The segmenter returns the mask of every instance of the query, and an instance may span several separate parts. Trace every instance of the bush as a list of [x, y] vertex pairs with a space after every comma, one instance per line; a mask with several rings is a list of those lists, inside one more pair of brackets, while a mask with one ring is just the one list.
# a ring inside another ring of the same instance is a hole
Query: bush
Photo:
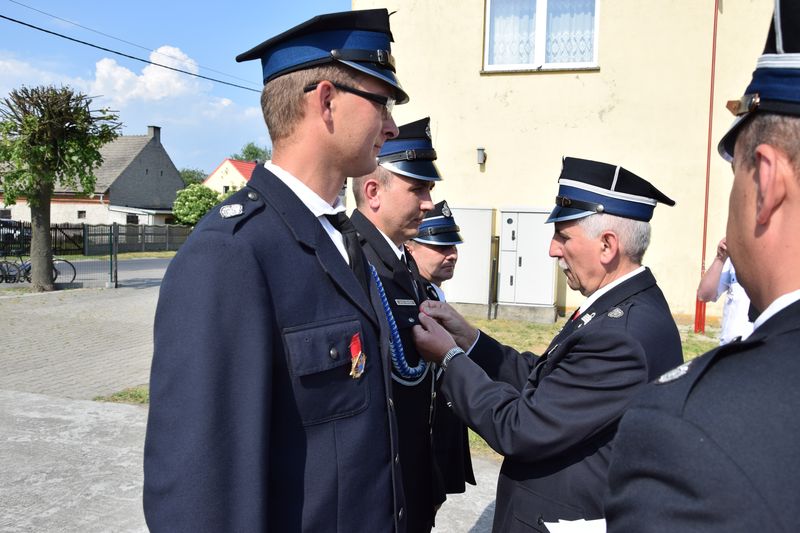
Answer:
[[176, 218], [179, 223], [193, 226], [214, 206], [220, 201], [219, 194], [207, 187], [200, 184], [192, 184], [184, 189], [178, 191], [176, 199], [173, 205], [173, 212]]

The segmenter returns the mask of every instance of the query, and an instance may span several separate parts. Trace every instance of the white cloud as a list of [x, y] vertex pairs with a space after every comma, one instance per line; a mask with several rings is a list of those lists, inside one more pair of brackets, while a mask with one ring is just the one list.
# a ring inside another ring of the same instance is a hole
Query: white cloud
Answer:
[[[139, 75], [129, 69], [120, 65], [113, 59], [104, 58], [96, 63], [95, 83], [92, 87], [92, 94], [102, 94], [113, 106], [123, 106], [130, 101], [156, 101], [180, 97], [209, 91], [210, 84], [177, 71], [150, 64], [143, 68]], [[197, 74], [199, 70], [197, 63], [177, 48], [169, 46], [163, 46], [150, 54], [150, 62]]]
[[66, 78], [61, 74], [37, 67], [14, 57], [0, 53], [0, 70], [3, 74], [0, 78], [0, 95], [6, 96], [11, 90], [24, 86], [54, 85], [59, 86], [66, 85], [83, 90], [87, 85], [85, 81], [78, 78]]
[[[94, 98], [94, 108], [107, 107], [117, 112], [124, 126], [123, 135], [145, 135], [148, 125], [160, 126], [162, 130], [162, 141], [177, 168], [200, 168], [210, 172], [228, 155], [238, 152], [246, 143], [253, 141], [262, 146], [269, 143], [260, 108], [258, 94], [218, 87], [211, 82], [152, 65], [129, 69], [127, 59], [121, 65], [116, 59], [106, 58], [96, 62], [93, 79], [83, 79], [62, 74], [63, 65], [49, 65], [41, 63], [28, 63], [12, 56], [4, 56], [0, 50], [0, 96], [23, 84], [32, 85], [50, 84], [70, 86]], [[196, 73], [200, 71], [197, 63], [176, 47], [163, 46], [149, 56], [151, 61]], [[227, 91], [230, 97], [220, 96], [216, 91]]]

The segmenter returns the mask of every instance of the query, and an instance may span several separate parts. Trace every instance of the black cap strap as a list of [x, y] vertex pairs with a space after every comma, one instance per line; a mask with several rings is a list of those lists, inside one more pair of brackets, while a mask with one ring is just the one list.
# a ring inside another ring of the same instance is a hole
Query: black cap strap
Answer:
[[800, 115], [800, 103], [777, 100], [764, 99], [757, 93], [744, 95], [739, 100], [730, 100], [726, 105], [727, 109], [733, 114], [737, 116], [743, 115], [757, 110], [762, 112], [782, 114]]
[[602, 213], [606, 210], [602, 204], [585, 201], [572, 199], [564, 196], [556, 196], [556, 205], [562, 207], [578, 209], [586, 211], [593, 211], [598, 213]]
[[460, 230], [459, 226], [454, 225], [452, 226], [443, 226], [423, 228], [420, 229], [417, 237], [432, 236], [439, 234], [446, 233], [458, 233]]
[[337, 60], [344, 61], [350, 61], [362, 63], [374, 63], [388, 68], [394, 72], [395, 70], [395, 60], [389, 51], [385, 50], [369, 50], [347, 49], [335, 49], [331, 51], [331, 57]]
[[413, 161], [418, 159], [423, 160], [435, 160], [437, 157], [435, 149], [410, 149], [399, 152], [382, 156], [378, 158], [378, 163], [389, 163], [406, 160], [409, 161]]

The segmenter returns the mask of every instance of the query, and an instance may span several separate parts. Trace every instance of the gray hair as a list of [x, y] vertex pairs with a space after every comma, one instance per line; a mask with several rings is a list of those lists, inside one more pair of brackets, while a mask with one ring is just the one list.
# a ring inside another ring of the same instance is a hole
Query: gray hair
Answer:
[[737, 140], [738, 148], [735, 153], [740, 153], [740, 157], [736, 158], [749, 170], [754, 168], [756, 164], [755, 149], [759, 144], [768, 144], [778, 148], [786, 154], [790, 161], [795, 172], [800, 174], [800, 118], [796, 117], [767, 113], [758, 113], [742, 127]]
[[648, 222], [631, 219], [603, 213], [597, 213], [577, 220], [577, 224], [582, 228], [587, 237], [596, 238], [604, 231], [611, 231], [617, 235], [619, 241], [621, 253], [625, 254], [633, 264], [640, 265], [650, 242], [651, 227]]

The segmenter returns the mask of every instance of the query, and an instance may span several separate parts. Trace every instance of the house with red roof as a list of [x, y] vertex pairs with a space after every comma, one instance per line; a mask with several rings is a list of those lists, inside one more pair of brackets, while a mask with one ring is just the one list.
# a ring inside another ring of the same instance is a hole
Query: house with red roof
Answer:
[[232, 191], [241, 189], [249, 180], [258, 162], [252, 161], [243, 161], [227, 158], [204, 180], [203, 185], [219, 193], [224, 194]]

